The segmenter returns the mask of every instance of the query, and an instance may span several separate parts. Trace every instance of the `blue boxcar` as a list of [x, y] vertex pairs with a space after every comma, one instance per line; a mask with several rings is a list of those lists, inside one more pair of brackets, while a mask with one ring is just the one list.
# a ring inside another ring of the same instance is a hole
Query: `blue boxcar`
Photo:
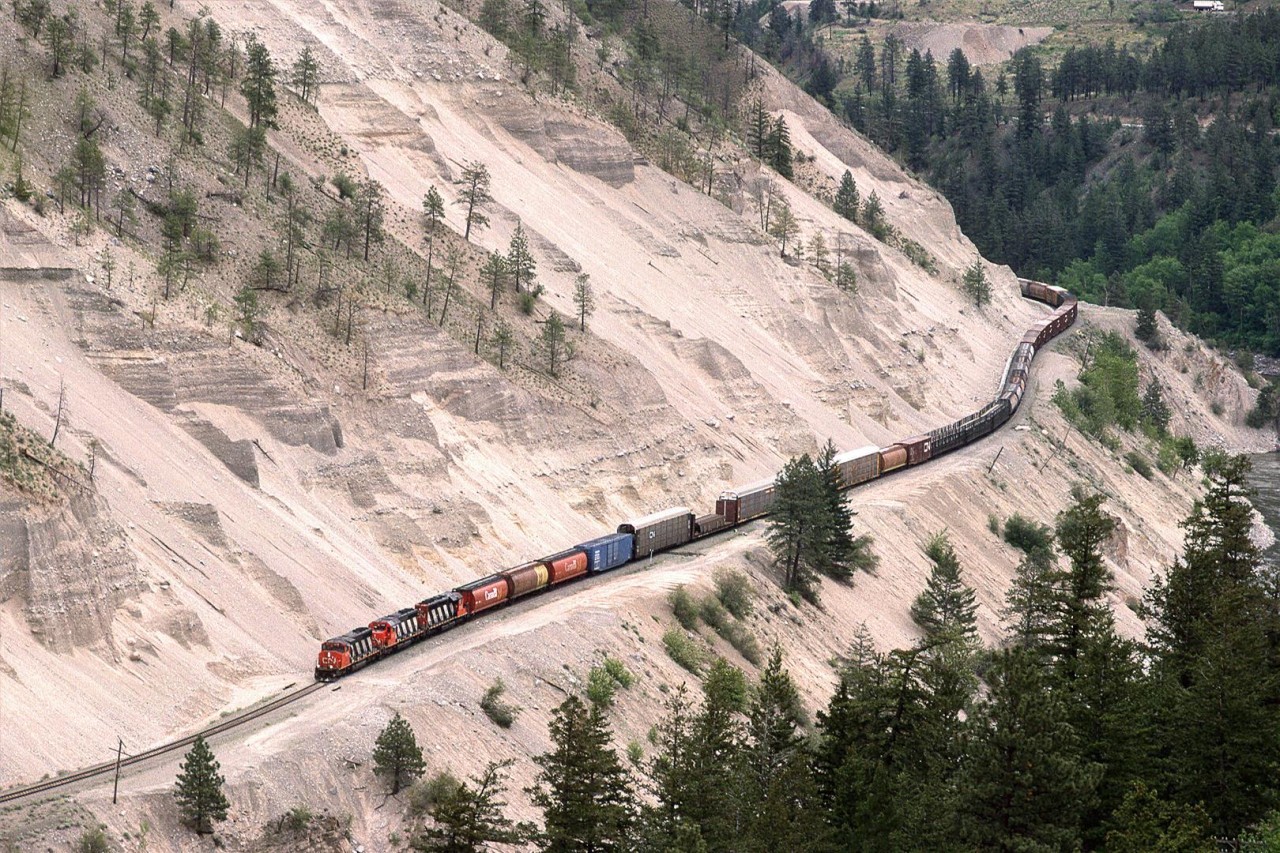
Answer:
[[625, 564], [631, 559], [634, 545], [632, 533], [619, 533], [603, 536], [575, 546], [586, 553], [588, 561], [588, 571], [594, 574], [614, 569]]

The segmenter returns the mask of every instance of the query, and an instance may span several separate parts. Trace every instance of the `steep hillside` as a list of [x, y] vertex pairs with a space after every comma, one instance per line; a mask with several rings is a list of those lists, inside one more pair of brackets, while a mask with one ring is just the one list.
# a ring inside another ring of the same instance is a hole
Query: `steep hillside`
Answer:
[[[491, 569], [540, 555], [611, 529], [625, 517], [682, 504], [708, 509], [722, 488], [770, 474], [788, 457], [831, 439], [840, 447], [887, 442], [955, 418], [990, 397], [1014, 343], [1044, 309], [1021, 299], [1008, 269], [990, 269], [994, 301], [980, 311], [967, 304], [957, 286], [977, 252], [957, 229], [948, 204], [772, 71], [752, 83], [772, 112], [784, 114], [815, 183], [833, 182], [846, 170], [883, 200], [889, 221], [936, 259], [934, 274], [837, 216], [817, 198], [779, 179], [806, 239], [819, 230], [855, 260], [859, 292], [848, 295], [811, 267], [783, 256], [760, 228], [746, 191], [761, 169], [736, 147], [720, 154], [717, 181], [744, 189], [719, 201], [672, 177], [638, 156], [622, 134], [578, 102], [530, 93], [502, 47], [447, 6], [387, 2], [249, 2], [214, 11], [227, 29], [255, 33], [282, 63], [309, 44], [322, 59], [317, 113], [291, 102], [269, 139], [318, 212], [335, 201], [324, 180], [341, 169], [382, 182], [390, 240], [377, 250], [363, 280], [358, 328], [347, 335], [314, 270], [291, 294], [262, 294], [261, 347], [232, 336], [209, 305], [225, 313], [252, 260], [275, 236], [280, 203], [254, 188], [232, 198], [238, 180], [224, 147], [234, 123], [177, 163], [183, 180], [199, 188], [224, 254], [167, 301], [152, 262], [159, 226], [144, 213], [135, 240], [102, 229], [77, 238], [72, 215], [5, 201], [12, 237], [0, 267], [76, 270], [60, 280], [8, 274], [0, 285], [5, 411], [49, 436], [64, 393], [59, 449], [88, 466], [93, 481], [64, 485], [52, 498], [0, 485], [0, 524], [21, 547], [0, 562], [0, 785], [102, 759], [118, 734], [133, 751], [185, 731], [309, 677], [319, 640]], [[300, 802], [348, 815], [365, 850], [382, 849], [402, 821], [372, 785], [367, 755], [392, 710], [404, 712], [419, 731], [433, 767], [467, 772], [546, 748], [546, 714], [605, 651], [625, 660], [641, 678], [621, 696], [614, 720], [622, 740], [643, 740], [670, 685], [690, 677], [665, 655], [666, 596], [674, 584], [708, 584], [718, 567], [749, 570], [767, 606], [750, 623], [761, 641], [782, 643], [811, 704], [830, 690], [830, 664], [864, 622], [885, 647], [914, 634], [908, 604], [924, 582], [921, 543], [944, 526], [954, 534], [969, 580], [979, 591], [982, 631], [989, 641], [1016, 558], [987, 531], [988, 515], [1020, 511], [1048, 521], [1083, 479], [1107, 491], [1125, 532], [1112, 552], [1119, 605], [1168, 559], [1195, 490], [1194, 479], [1127, 474], [1117, 456], [1070, 433], [1048, 398], [1054, 379], [1073, 380], [1079, 365], [1068, 341], [1036, 359], [1032, 394], [1005, 433], [915, 472], [882, 480], [854, 496], [858, 527], [874, 536], [880, 568], [851, 587], [826, 586], [823, 611], [797, 610], [775, 589], [757, 527], [565, 592], [555, 592], [425, 644], [297, 705], [295, 716], [263, 730], [215, 742], [235, 807], [224, 834], [249, 848], [268, 819]], [[1170, 350], [1143, 358], [1177, 401], [1177, 425], [1201, 441], [1236, 448], [1262, 448], [1265, 438], [1238, 425], [1252, 393], [1229, 364], [1169, 329]], [[43, 155], [28, 141], [26, 167], [46, 185], [60, 163], [66, 107], [80, 83], [93, 87], [114, 124], [107, 158], [144, 196], [164, 165], [136, 106], [101, 81], [61, 81], [61, 106], [33, 119], [54, 141]], [[433, 185], [446, 197], [444, 241], [465, 257], [451, 321], [428, 314], [379, 278], [378, 252], [410, 273], [422, 270], [424, 193]], [[80, 799], [119, 835], [146, 820], [166, 846], [196, 848], [175, 831], [171, 766], [155, 767], [125, 781], [122, 805], [109, 808], [103, 792]], [[483, 251], [504, 251], [518, 222], [529, 235], [546, 291], [531, 320], [505, 294], [496, 314], [477, 275]], [[598, 308], [560, 376], [548, 376], [533, 344], [551, 308], [570, 316], [575, 277], [588, 272]], [[493, 176], [492, 224], [464, 249], [454, 181], [465, 162], [483, 161]], [[477, 700], [497, 676], [522, 710], [511, 730], [497, 730], [478, 709]], [[504, 370], [487, 344], [472, 345], [475, 324], [513, 324], [522, 344]], [[1130, 315], [1087, 309], [1083, 322], [1127, 328]], [[116, 253], [113, 284], [102, 271], [103, 249]], [[173, 16], [197, 14], [200, 3], [178, 1]], [[518, 785], [532, 774], [526, 760], [512, 771]], [[1136, 616], [1120, 608], [1126, 630], [1138, 631]]]

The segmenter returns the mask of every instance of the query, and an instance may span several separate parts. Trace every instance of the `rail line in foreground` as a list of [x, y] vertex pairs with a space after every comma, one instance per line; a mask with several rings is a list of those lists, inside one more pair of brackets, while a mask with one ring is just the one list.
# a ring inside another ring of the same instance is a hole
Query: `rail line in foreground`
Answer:
[[[233, 715], [183, 738], [154, 747], [137, 754], [121, 758], [118, 765], [121, 769], [191, 746], [198, 737], [208, 738], [237, 728], [271, 713], [330, 685], [322, 682], [313, 682], [276, 698], [265, 704]], [[118, 762], [112, 760], [62, 776], [0, 792], [0, 803], [16, 801], [102, 776], [114, 773]]]

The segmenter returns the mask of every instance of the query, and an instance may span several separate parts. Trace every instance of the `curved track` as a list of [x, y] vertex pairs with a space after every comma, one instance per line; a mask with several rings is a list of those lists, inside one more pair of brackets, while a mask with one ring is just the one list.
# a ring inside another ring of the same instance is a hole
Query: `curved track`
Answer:
[[[313, 682], [277, 698], [263, 705], [231, 716], [195, 733], [182, 738], [121, 759], [119, 765], [122, 769], [188, 747], [199, 737], [207, 738], [236, 728], [267, 715], [327, 686], [324, 682]], [[0, 793], [0, 804], [48, 792], [80, 782], [114, 773], [117, 763], [109, 761], [63, 776], [6, 791]]]
[[[1001, 396], [982, 409], [958, 421], [892, 446], [916, 442], [910, 455], [903, 449], [901, 468], [912, 467], [982, 438], [1000, 428], [1012, 415], [1026, 390], [1030, 364], [1037, 350], [1074, 323], [1077, 299], [1065, 290], [1024, 279], [1018, 279], [1023, 296], [1046, 303], [1057, 309], [1051, 317], [1033, 326], [1022, 339], [1006, 366], [1001, 385]], [[210, 737], [239, 727], [265, 716], [329, 685], [329, 681], [315, 681], [260, 706], [234, 715], [185, 737], [121, 759], [117, 765], [121, 768], [141, 764], [149, 760], [188, 747], [199, 737]], [[63, 776], [0, 792], [0, 803], [6, 803], [49, 792], [81, 782], [114, 773], [118, 762], [109, 761]], [[705, 535], [711, 535], [768, 514], [766, 504], [762, 510], [697, 536], [693, 535], [694, 516], [689, 513], [690, 537], [654, 550], [666, 550]], [[437, 631], [423, 631], [408, 642], [424, 639]], [[410, 643], [399, 643], [383, 653], [397, 651]], [[365, 662], [372, 663], [378, 658], [376, 654]], [[874, 477], [882, 476], [878, 466]], [[552, 586], [544, 586], [540, 591], [548, 591]], [[921, 453], [917, 462], [916, 451]]]

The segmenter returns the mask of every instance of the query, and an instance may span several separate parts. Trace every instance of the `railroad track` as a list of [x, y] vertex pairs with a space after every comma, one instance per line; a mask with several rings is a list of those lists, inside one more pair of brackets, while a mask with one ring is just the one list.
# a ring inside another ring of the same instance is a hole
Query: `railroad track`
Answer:
[[[263, 705], [231, 716], [193, 734], [134, 755], [121, 758], [118, 765], [122, 769], [188, 747], [199, 737], [208, 738], [239, 727], [256, 720], [330, 685], [322, 682], [313, 682], [283, 695]], [[113, 760], [62, 776], [6, 791], [0, 792], [0, 803], [15, 801], [98, 777], [114, 773], [117, 763]]]

